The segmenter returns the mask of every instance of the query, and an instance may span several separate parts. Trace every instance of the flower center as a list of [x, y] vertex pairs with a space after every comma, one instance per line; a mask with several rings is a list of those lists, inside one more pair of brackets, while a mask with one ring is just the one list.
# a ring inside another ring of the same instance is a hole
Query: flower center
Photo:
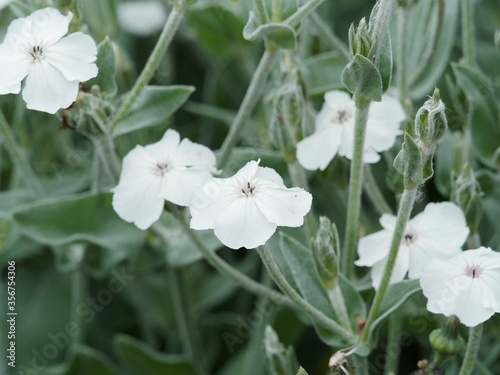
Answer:
[[32, 57], [33, 57], [33, 61], [35, 61], [40, 60], [43, 55], [43, 49], [39, 46], [33, 46], [32, 51], [29, 52]]
[[477, 265], [469, 266], [469, 264], [466, 268], [465, 272], [467, 276], [474, 278], [479, 278], [479, 277], [481, 273], [481, 268]]
[[169, 165], [165, 162], [161, 163], [156, 163], [156, 167], [155, 170], [156, 174], [162, 177], [168, 172]]
[[252, 186], [249, 181], [248, 183], [247, 181], [247, 185], [246, 187], [241, 189], [242, 193], [246, 195], [248, 197], [249, 195], [253, 195], [256, 188], [256, 186]]
[[412, 242], [413, 244], [413, 238], [414, 238], [413, 234], [409, 233], [406, 233], [404, 236], [404, 240], [407, 245], [411, 244]]
[[336, 123], [341, 125], [350, 120], [353, 116], [353, 111], [348, 108], [342, 108], [344, 109], [339, 109], [335, 114], [332, 119], [332, 122]]

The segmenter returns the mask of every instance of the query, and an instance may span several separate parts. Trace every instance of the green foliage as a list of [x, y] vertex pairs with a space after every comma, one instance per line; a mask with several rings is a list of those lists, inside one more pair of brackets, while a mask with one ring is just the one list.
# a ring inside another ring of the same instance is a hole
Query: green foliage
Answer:
[[98, 85], [101, 93], [106, 97], [113, 97], [117, 91], [117, 85], [115, 77], [116, 73], [116, 67], [115, 54], [111, 40], [107, 36], [98, 46], [98, 51], [96, 63], [98, 70], [98, 75], [86, 83], [91, 87], [94, 85]]
[[147, 345], [138, 340], [124, 334], [115, 336], [114, 343], [116, 350], [121, 360], [124, 363], [137, 374], [146, 375], [154, 375], [162, 373], [169, 374], [169, 373], [181, 375], [191, 375], [196, 374], [189, 361], [185, 356], [177, 355], [166, 355], [152, 349]]
[[345, 67], [342, 73], [342, 81], [346, 87], [353, 95], [353, 99], [357, 101], [364, 98], [374, 101], [381, 101], [383, 90], [383, 83], [381, 75], [376, 66], [364, 56], [357, 54]]
[[113, 131], [113, 136], [117, 136], [126, 134], [143, 128], [155, 126], [165, 123], [185, 102], [193, 92], [195, 88], [191, 86], [177, 85], [171, 86], [147, 86], [142, 92], [134, 104], [128, 116], [122, 120], [118, 122]]
[[246, 40], [252, 41], [258, 38], [262, 37], [270, 41], [271, 41], [279, 47], [288, 50], [294, 50], [296, 47], [296, 34], [294, 29], [289, 25], [282, 23], [271, 23], [260, 25], [254, 12], [250, 12], [249, 19], [243, 30], [243, 35]]

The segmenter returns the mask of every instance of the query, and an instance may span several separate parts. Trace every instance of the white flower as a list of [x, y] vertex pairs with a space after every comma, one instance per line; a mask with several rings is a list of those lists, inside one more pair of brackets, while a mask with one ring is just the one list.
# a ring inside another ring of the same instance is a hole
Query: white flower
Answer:
[[303, 218], [310, 210], [312, 199], [312, 195], [300, 188], [286, 188], [282, 179], [274, 169], [257, 166], [261, 160], [249, 162], [232, 177], [224, 179], [217, 179], [213, 178], [207, 181], [194, 192], [190, 204], [190, 210], [192, 215], [191, 228], [199, 230], [208, 229], [214, 229], [215, 234], [223, 244], [232, 249], [237, 249], [241, 247], [254, 248], [264, 244], [272, 235], [278, 226], [298, 227], [303, 224]]
[[167, 18], [165, 10], [161, 3], [157, 1], [129, 1], [127, 2], [120, 2], [118, 5], [118, 19], [123, 29], [132, 34], [140, 36], [145, 36], [153, 34], [161, 30], [165, 23]]
[[21, 88], [21, 83], [26, 76], [25, 86], [22, 94], [28, 108], [54, 114], [58, 109], [69, 107], [76, 99], [80, 82], [97, 76], [97, 66], [91, 62], [96, 61], [97, 47], [91, 37], [80, 32], [71, 34], [63, 38], [68, 31], [68, 26], [73, 16], [70, 12], [66, 17], [54, 8], [46, 8], [33, 12], [29, 17], [13, 20], [8, 29], [4, 42], [0, 46], [0, 94], [19, 93]]
[[179, 144], [180, 136], [175, 130], [168, 129], [160, 141], [145, 147], [138, 145], [124, 157], [122, 171], [118, 185], [112, 191], [114, 192], [112, 204], [118, 215], [127, 222], [132, 222], [142, 230], [146, 229], [158, 220], [164, 207], [165, 199], [180, 206], [188, 206], [191, 192], [216, 170], [215, 165], [216, 160], [214, 154], [209, 148], [192, 142], [188, 139], [183, 139]]
[[[451, 202], [443, 202], [441, 203], [429, 203], [421, 213], [409, 220], [405, 229], [390, 281], [392, 283], [402, 280], [408, 271], [408, 276], [412, 279], [419, 278], [422, 271], [431, 258], [447, 259], [461, 252], [461, 248], [468, 236], [469, 232], [464, 215], [460, 208]], [[396, 217], [384, 213], [380, 220], [383, 230], [361, 238], [358, 245], [358, 253], [361, 258], [354, 263], [359, 266], [371, 266], [372, 285], [378, 290], [389, 253], [396, 221]]]
[[493, 251], [489, 248], [482, 248], [465, 251], [447, 260], [432, 259], [425, 267], [420, 278], [420, 283], [423, 293], [428, 299], [427, 308], [430, 312], [443, 314], [447, 316], [456, 315], [464, 325], [471, 327], [475, 326], [487, 320], [495, 313], [500, 312], [500, 253]]
[[[354, 142], [354, 126], [355, 104], [349, 95], [342, 91], [330, 91], [325, 94], [325, 101], [322, 108], [316, 117], [315, 126], [315, 132], [298, 143], [296, 155], [299, 162], [305, 169], [312, 170], [318, 169], [323, 170], [327, 167], [336, 154], [352, 159]], [[363, 163], [375, 163], [380, 159], [379, 152], [389, 149], [394, 143], [397, 135], [402, 133], [399, 129], [400, 123], [406, 117], [403, 108], [396, 98], [386, 95], [381, 102], [372, 102], [366, 128]]]

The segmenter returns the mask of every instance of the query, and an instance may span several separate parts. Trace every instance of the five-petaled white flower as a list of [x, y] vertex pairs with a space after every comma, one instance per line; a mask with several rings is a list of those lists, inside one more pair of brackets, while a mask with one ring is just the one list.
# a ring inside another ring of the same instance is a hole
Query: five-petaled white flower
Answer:
[[114, 192], [112, 204], [118, 215], [127, 222], [132, 222], [142, 230], [146, 229], [160, 218], [166, 200], [181, 206], [188, 206], [191, 193], [204, 180], [216, 172], [215, 165], [216, 161], [214, 153], [207, 147], [192, 142], [185, 138], [180, 143], [180, 135], [174, 130], [168, 129], [160, 141], [145, 147], [138, 145], [123, 158], [123, 167], [118, 185], [112, 191]]
[[447, 316], [456, 315], [464, 325], [471, 327], [475, 326], [487, 320], [495, 313], [500, 312], [500, 253], [493, 251], [489, 248], [480, 247], [480, 249], [468, 250], [447, 260], [432, 259], [425, 267], [420, 278], [420, 283], [423, 293], [428, 299], [427, 308], [430, 312], [443, 314]]
[[[315, 132], [298, 143], [296, 153], [298, 161], [305, 169], [312, 170], [318, 169], [323, 170], [327, 167], [336, 154], [352, 159], [354, 143], [354, 126], [355, 104], [349, 95], [342, 91], [329, 91], [324, 95], [325, 101], [322, 108], [316, 117], [315, 124]], [[400, 123], [405, 117], [404, 110], [397, 99], [386, 94], [381, 101], [372, 103], [369, 112], [366, 128], [363, 159], [364, 163], [375, 163], [380, 159], [379, 152], [389, 149], [394, 143], [398, 134], [401, 134]]]
[[[392, 283], [402, 280], [408, 271], [408, 276], [412, 279], [419, 278], [422, 271], [431, 258], [447, 259], [461, 252], [461, 248], [468, 236], [469, 232], [464, 215], [460, 208], [451, 202], [442, 202], [440, 203], [429, 203], [422, 212], [409, 221], [405, 229], [390, 281]], [[378, 290], [385, 267], [396, 222], [396, 217], [384, 213], [380, 220], [383, 230], [369, 235], [360, 239], [358, 246], [358, 253], [360, 258], [354, 263], [359, 266], [371, 266], [372, 285]]]
[[286, 188], [280, 175], [273, 169], [259, 166], [260, 160], [249, 162], [232, 177], [224, 179], [211, 178], [194, 191], [190, 202], [191, 220], [191, 228], [199, 230], [214, 229], [215, 234], [223, 244], [232, 249], [247, 248], [254, 248], [264, 244], [272, 235], [278, 226], [298, 227], [303, 224], [303, 217], [309, 212], [312, 201], [311, 194], [300, 188]]
[[61, 108], [67, 108], [76, 100], [80, 82], [97, 76], [97, 66], [92, 63], [96, 60], [97, 48], [95, 43], [91, 37], [80, 32], [73, 33], [63, 38], [68, 31], [68, 26], [73, 16], [70, 12], [66, 17], [54, 8], [46, 8], [33, 12], [29, 17], [13, 20], [8, 29], [4, 41], [0, 46], [0, 94], [19, 93], [21, 89], [21, 83], [26, 76], [25, 86], [22, 95], [28, 108], [53, 114]]

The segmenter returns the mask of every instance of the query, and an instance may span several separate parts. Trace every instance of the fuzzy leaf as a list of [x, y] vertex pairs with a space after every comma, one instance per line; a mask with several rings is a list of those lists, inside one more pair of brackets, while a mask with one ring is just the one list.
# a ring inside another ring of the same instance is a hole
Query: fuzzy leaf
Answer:
[[374, 101], [381, 101], [383, 90], [383, 83], [380, 73], [374, 64], [364, 56], [356, 54], [352, 60], [347, 64], [342, 73], [342, 81], [346, 87], [353, 95], [353, 99], [356, 101], [363, 96]]
[[115, 78], [116, 72], [116, 67], [115, 54], [109, 37], [106, 37], [98, 46], [97, 57], [96, 64], [98, 68], [98, 75], [87, 83], [90, 88], [93, 85], [98, 85], [102, 94], [106, 97], [111, 97], [115, 95], [117, 91], [117, 86]]
[[249, 19], [243, 30], [243, 35], [246, 40], [252, 41], [260, 37], [264, 37], [273, 42], [280, 48], [288, 50], [294, 50], [296, 47], [296, 31], [290, 26], [283, 23], [270, 23], [262, 25], [259, 25], [255, 13], [251, 11]]
[[147, 86], [139, 96], [132, 107], [129, 115], [118, 123], [112, 132], [114, 137], [132, 132], [132, 131], [165, 123], [186, 101], [195, 89], [193, 86], [175, 85], [170, 86]]
[[394, 161], [394, 166], [404, 177], [404, 182], [405, 188], [411, 188], [424, 182], [423, 175], [424, 169], [421, 152], [414, 140], [408, 133], [405, 133], [404, 140], [401, 151], [399, 152]]

